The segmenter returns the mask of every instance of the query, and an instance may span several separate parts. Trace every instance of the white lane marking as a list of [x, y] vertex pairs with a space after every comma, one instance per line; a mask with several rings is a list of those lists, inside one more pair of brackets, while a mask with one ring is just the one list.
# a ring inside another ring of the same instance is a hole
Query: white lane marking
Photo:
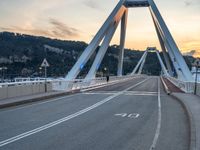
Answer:
[[45, 130], [55, 126], [62, 123], [79, 116], [102, 105], [103, 104], [117, 97], [130, 89], [131, 89], [143, 83], [149, 79], [149, 78], [146, 79], [126, 89], [106, 98], [99, 102], [91, 106], [79, 111], [75, 113], [65, 117], [53, 122], [47, 124], [42, 126], [29, 131], [18, 135], [8, 139], [4, 140], [0, 142], [0, 147], [2, 147], [6, 145], [14, 142], [29, 136]]
[[136, 113], [132, 113], [134, 114], [130, 114], [126, 117], [131, 118], [137, 119], [140, 115], [141, 114]]
[[131, 93], [127, 93], [124, 95], [131, 96], [158, 96], [155, 94], [141, 94]]
[[122, 113], [118, 114], [115, 114], [115, 116], [126, 117], [127, 115], [127, 113]]
[[152, 146], [151, 144], [150, 150], [154, 150], [156, 146], [160, 133], [161, 125], [161, 116], [162, 118], [161, 113], [161, 103], [160, 88], [160, 81], [158, 77], [158, 121], [155, 135], [153, 141]]
[[158, 94], [158, 92], [154, 92], [142, 91], [127, 91], [127, 93], [134, 93], [147, 94]]
[[121, 113], [119, 114], [115, 114], [115, 116], [119, 116], [123, 118], [124, 118], [124, 117], [137, 119], [140, 115], [141, 114], [135, 113], [128, 114], [126, 113]]
[[87, 93], [83, 93], [81, 94], [88, 95], [103, 95], [101, 94], [107, 95], [111, 95], [116, 93], [102, 93], [98, 92], [100, 93], [94, 92], [96, 93], [93, 92], [89, 93], [91, 92]]

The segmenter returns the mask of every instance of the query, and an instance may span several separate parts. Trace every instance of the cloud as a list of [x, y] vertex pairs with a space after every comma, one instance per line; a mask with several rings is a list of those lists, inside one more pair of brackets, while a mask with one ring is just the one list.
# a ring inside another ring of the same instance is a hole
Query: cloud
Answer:
[[196, 50], [191, 50], [191, 51], [183, 53], [184, 56], [191, 56], [196, 57], [200, 57], [200, 51]]
[[186, 4], [184, 5], [189, 6], [193, 4], [191, 0], [187, 0], [183, 2]]
[[183, 53], [183, 55], [188, 56], [193, 56], [196, 52], [196, 50], [191, 50], [193, 51]]
[[86, 6], [91, 8], [94, 9], [101, 9], [101, 8], [98, 4], [96, 0], [86, 0], [82, 2], [85, 4], [83, 5], [87, 5]]
[[67, 37], [65, 36], [71, 37], [75, 37], [79, 36], [79, 32], [81, 32], [77, 29], [72, 27], [70, 27], [63, 23], [55, 19], [50, 18], [49, 21], [52, 26], [53, 26], [52, 31], [53, 34], [59, 37]]
[[200, 0], [186, 0], [184, 1], [185, 5], [186, 6], [200, 6]]
[[66, 39], [71, 38], [79, 37], [80, 35], [80, 31], [78, 29], [71, 27], [70, 27], [64, 23], [58, 20], [50, 18], [48, 22], [50, 25], [50, 27], [42, 28], [36, 27], [38, 28], [33, 27], [32, 25], [28, 26], [25, 25], [24, 27], [15, 26], [7, 27], [0, 27], [0, 30], [5, 31], [15, 32], [27, 34], [30, 34], [42, 36], [46, 36], [54, 38]]

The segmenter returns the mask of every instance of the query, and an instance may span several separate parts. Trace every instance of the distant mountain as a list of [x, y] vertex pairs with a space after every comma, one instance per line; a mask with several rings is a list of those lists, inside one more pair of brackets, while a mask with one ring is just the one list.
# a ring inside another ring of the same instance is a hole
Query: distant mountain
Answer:
[[[40, 66], [45, 56], [50, 65], [48, 69], [48, 76], [55, 77], [65, 76], [75, 63], [85, 48], [87, 47], [87, 43], [78, 41], [66, 41], [35, 36], [6, 32], [0, 32], [0, 67], [6, 67], [9, 69], [4, 73], [11, 78], [18, 77], [37, 76], [43, 76], [45, 71], [40, 70]], [[117, 45], [114, 45], [109, 47], [105, 57], [99, 69], [99, 72], [102, 72], [105, 67], [109, 68], [109, 73], [116, 76], [117, 69], [117, 65], [119, 49]], [[143, 53], [142, 51], [127, 49], [125, 49], [124, 68], [124, 73], [126, 74], [131, 72], [141, 57]], [[159, 75], [161, 70], [158, 60], [155, 53], [149, 53], [144, 68], [143, 73], [155, 75]], [[95, 57], [95, 53], [88, 62], [82, 71], [80, 75], [81, 77], [85, 76], [89, 69]], [[186, 57], [187, 62], [189, 66], [191, 66], [191, 62], [195, 61], [193, 57]], [[98, 50], [97, 47], [96, 54]]]

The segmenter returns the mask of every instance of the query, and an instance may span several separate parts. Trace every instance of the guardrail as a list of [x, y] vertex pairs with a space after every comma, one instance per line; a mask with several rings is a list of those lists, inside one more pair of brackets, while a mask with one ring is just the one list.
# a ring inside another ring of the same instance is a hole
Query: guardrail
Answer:
[[[70, 81], [64, 80], [55, 80], [52, 82], [52, 86], [53, 90], [59, 91], [66, 90], [72, 90], [79, 89], [90, 88], [90, 87], [102, 85], [107, 83], [107, 81], [106, 77], [101, 77], [103, 78], [89, 79], [91, 80], [78, 79]], [[115, 76], [111, 76], [109, 80], [109, 84], [111, 82], [115, 82], [125, 80], [131, 78], [136, 77], [136, 75], [134, 76], [120, 76], [122, 77]]]
[[[170, 81], [176, 86], [180, 88], [182, 90], [187, 93], [194, 93], [195, 86], [195, 82], [192, 82], [182, 81], [172, 77], [164, 77], [166, 78]], [[197, 86], [197, 94], [200, 95], [200, 84], [198, 81]]]
[[[45, 92], [45, 80], [41, 80], [37, 81], [38, 80], [35, 80], [31, 81], [14, 82], [4, 83], [0, 83], [0, 99], [4, 99], [14, 97], [20, 96], [31, 95]], [[107, 84], [107, 81], [105, 77], [101, 78], [98, 78], [91, 80], [78, 79], [71, 81], [67, 81], [64, 79], [48, 79], [46, 82], [47, 92], [56, 91], [69, 91], [79, 89], [83, 89], [101, 85], [106, 84]], [[138, 76], [136, 75], [134, 76], [121, 76], [123, 77], [111, 76], [109, 82], [109, 83], [121, 81], [136, 77]]]

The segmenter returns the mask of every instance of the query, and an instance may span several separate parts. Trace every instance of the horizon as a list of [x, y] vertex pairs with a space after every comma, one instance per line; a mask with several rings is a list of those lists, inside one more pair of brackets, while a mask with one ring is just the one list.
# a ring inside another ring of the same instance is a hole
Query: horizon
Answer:
[[[42, 36], [64, 40], [82, 41], [89, 43], [104, 22], [119, 0], [113, 0], [108, 2], [105, 0], [98, 1], [92, 0], [81, 0], [80, 2], [69, 0], [67, 2], [63, 0], [55, 1], [51, 0], [35, 1], [13, 0], [12, 2], [6, 1], [0, 1], [0, 16], [1, 20], [0, 27], [0, 32], [5, 31], [38, 36]], [[154, 0], [167, 24], [179, 48], [183, 54], [192, 55], [196, 57], [200, 57], [200, 43], [199, 39], [200, 31], [200, 0], [187, 0], [179, 2], [171, 0], [166, 1], [162, 0]], [[137, 8], [137, 12], [134, 8], [129, 10], [126, 42], [125, 47], [130, 49], [143, 50], [150, 46], [160, 48], [159, 44], [150, 14], [146, 8]], [[119, 45], [119, 26], [111, 43], [111, 45]], [[171, 5], [172, 1], [174, 5]], [[90, 33], [86, 32], [90, 30]], [[105, 2], [107, 2], [105, 6]], [[152, 36], [145, 36], [150, 35]]]

